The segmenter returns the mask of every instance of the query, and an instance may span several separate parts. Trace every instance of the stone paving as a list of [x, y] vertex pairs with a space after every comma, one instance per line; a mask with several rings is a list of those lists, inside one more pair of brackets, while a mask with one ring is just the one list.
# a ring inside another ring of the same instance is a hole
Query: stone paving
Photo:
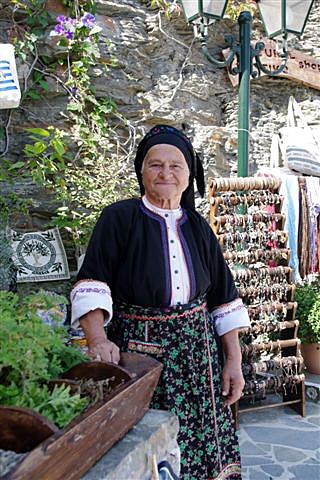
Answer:
[[306, 402], [306, 416], [302, 417], [289, 407], [275, 407], [252, 412], [240, 413], [239, 436], [242, 461], [242, 480], [320, 480], [320, 404]]

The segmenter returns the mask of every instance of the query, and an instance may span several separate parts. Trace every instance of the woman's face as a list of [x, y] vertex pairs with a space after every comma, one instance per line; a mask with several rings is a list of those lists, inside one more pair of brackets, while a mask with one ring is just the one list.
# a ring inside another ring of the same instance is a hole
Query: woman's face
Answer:
[[178, 208], [183, 191], [187, 188], [189, 181], [189, 169], [183, 153], [175, 146], [167, 144], [158, 144], [149, 149], [144, 160], [144, 166], [142, 174], [143, 183], [147, 198], [154, 204], [162, 208]]

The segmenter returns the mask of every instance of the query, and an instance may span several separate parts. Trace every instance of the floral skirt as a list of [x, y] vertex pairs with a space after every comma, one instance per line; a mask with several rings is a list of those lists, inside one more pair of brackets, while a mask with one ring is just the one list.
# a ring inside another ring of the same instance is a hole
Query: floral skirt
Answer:
[[164, 367], [152, 400], [151, 408], [170, 410], [178, 416], [180, 425], [178, 440], [181, 453], [181, 479], [186, 480], [237, 480], [241, 479], [240, 458], [239, 448], [235, 432], [230, 408], [224, 406], [222, 395], [222, 378], [213, 326], [204, 301], [197, 300], [189, 304], [164, 308], [148, 308], [129, 305], [115, 302], [113, 319], [108, 326], [108, 337], [118, 344], [121, 350], [148, 354], [163, 363]]

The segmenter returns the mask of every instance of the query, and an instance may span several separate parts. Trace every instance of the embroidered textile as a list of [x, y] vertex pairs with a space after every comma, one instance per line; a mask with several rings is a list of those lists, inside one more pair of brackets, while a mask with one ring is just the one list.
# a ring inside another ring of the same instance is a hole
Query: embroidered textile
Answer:
[[152, 400], [151, 408], [170, 410], [178, 416], [180, 425], [178, 440], [181, 453], [181, 480], [209, 480], [207, 478], [237, 480], [241, 480], [239, 448], [233, 426], [233, 421], [230, 407], [225, 407], [222, 396], [221, 375], [213, 326], [204, 301], [200, 299], [185, 305], [161, 308], [153, 308], [132, 306], [119, 302], [115, 302], [113, 319], [108, 326], [107, 333], [110, 340], [115, 341], [123, 351], [137, 351], [136, 346], [141, 345], [154, 350], [151, 355], [163, 363], [164, 367]]
[[283, 229], [288, 231], [289, 236], [287, 241], [291, 251], [289, 262], [289, 266], [293, 267], [293, 279], [296, 283], [301, 280], [299, 270], [298, 247], [299, 210], [299, 186], [297, 177], [290, 175], [283, 175], [279, 195], [283, 195], [284, 199], [282, 206], [281, 211], [285, 216], [285, 224]]
[[310, 226], [310, 235], [311, 257], [311, 262], [310, 273], [315, 273], [318, 269], [318, 264], [317, 237], [317, 219], [320, 212], [320, 179], [313, 177], [307, 177], [305, 180], [306, 184], [307, 196], [310, 218], [309, 216]]
[[58, 227], [45, 231], [22, 233], [11, 230], [9, 232], [10, 239], [13, 251], [13, 260], [17, 269], [17, 282], [36, 282], [69, 279], [70, 277], [67, 258], [58, 228]]
[[175, 305], [179, 303], [188, 303], [190, 300], [190, 281], [186, 261], [177, 227], [177, 223], [182, 217], [183, 213], [181, 208], [170, 210], [157, 207], [150, 203], [145, 196], [142, 199], [145, 206], [150, 210], [163, 218], [166, 224], [168, 235], [169, 259], [172, 289], [170, 305]]
[[302, 279], [308, 274], [309, 256], [310, 249], [309, 242], [310, 237], [309, 232], [310, 227], [309, 218], [309, 211], [308, 207], [305, 181], [305, 177], [299, 177], [300, 197], [300, 205], [299, 232], [298, 252], [299, 262], [299, 272]]
[[[130, 304], [137, 304], [143, 306], [170, 306], [172, 287], [170, 268], [167, 229], [163, 219], [146, 208], [140, 199], [131, 199], [115, 203], [105, 208], [97, 223], [88, 246], [83, 264], [76, 280], [93, 279], [107, 283], [113, 297]], [[183, 210], [183, 216], [178, 222], [178, 230], [187, 264], [190, 280], [190, 300], [206, 294], [209, 311], [222, 304], [230, 302], [239, 296], [234, 284], [231, 273], [224, 260], [218, 241], [207, 222], [195, 211]]]
[[72, 307], [71, 324], [73, 328], [77, 328], [79, 325], [79, 321], [80, 317], [93, 310], [99, 308], [103, 310], [105, 314], [105, 324], [112, 316], [112, 301], [110, 289], [107, 284], [99, 281], [86, 280], [78, 283], [72, 290], [70, 296]]
[[240, 298], [235, 299], [235, 300], [213, 310], [212, 317], [215, 322], [216, 331], [220, 337], [229, 331], [235, 328], [242, 328], [250, 326], [250, 321], [247, 310]]

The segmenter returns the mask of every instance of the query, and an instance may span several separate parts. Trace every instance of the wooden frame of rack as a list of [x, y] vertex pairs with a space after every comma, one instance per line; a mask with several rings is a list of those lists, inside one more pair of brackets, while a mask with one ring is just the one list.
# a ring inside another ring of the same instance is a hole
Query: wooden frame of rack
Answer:
[[[300, 341], [297, 336], [299, 323], [295, 318], [297, 305], [294, 301], [295, 286], [291, 282], [292, 270], [288, 265], [290, 257], [290, 249], [286, 247], [288, 236], [283, 230], [285, 218], [280, 212], [282, 200], [278, 192], [282, 181], [274, 177], [248, 177], [244, 178], [209, 178], [210, 224], [218, 239], [226, 260], [232, 271], [241, 296], [248, 309], [249, 316], [252, 322], [251, 327], [240, 331], [240, 337], [242, 345], [244, 378], [246, 382], [243, 399], [233, 405], [233, 413], [237, 426], [239, 413], [287, 405], [291, 407], [301, 415], [305, 415], [305, 394], [304, 390], [303, 359], [300, 352]], [[241, 241], [251, 235], [246, 230], [251, 230], [255, 225], [259, 226], [259, 235], [264, 235], [265, 244], [260, 240], [258, 247], [246, 250], [242, 245], [246, 245], [245, 240], [238, 245], [235, 241], [230, 247], [230, 239], [237, 237]], [[267, 332], [278, 333], [279, 339], [275, 341], [256, 343], [256, 336]], [[273, 403], [263, 402], [271, 392], [282, 395], [282, 401]], [[263, 352], [278, 355], [267, 361], [258, 357]], [[253, 401], [253, 406], [243, 406], [244, 401]], [[272, 239], [279, 248], [268, 246]], [[259, 304], [255, 301], [259, 296], [265, 300]], [[283, 279], [276, 285], [276, 278]], [[262, 233], [264, 222], [266, 232]], [[256, 208], [262, 205], [261, 212]]]

